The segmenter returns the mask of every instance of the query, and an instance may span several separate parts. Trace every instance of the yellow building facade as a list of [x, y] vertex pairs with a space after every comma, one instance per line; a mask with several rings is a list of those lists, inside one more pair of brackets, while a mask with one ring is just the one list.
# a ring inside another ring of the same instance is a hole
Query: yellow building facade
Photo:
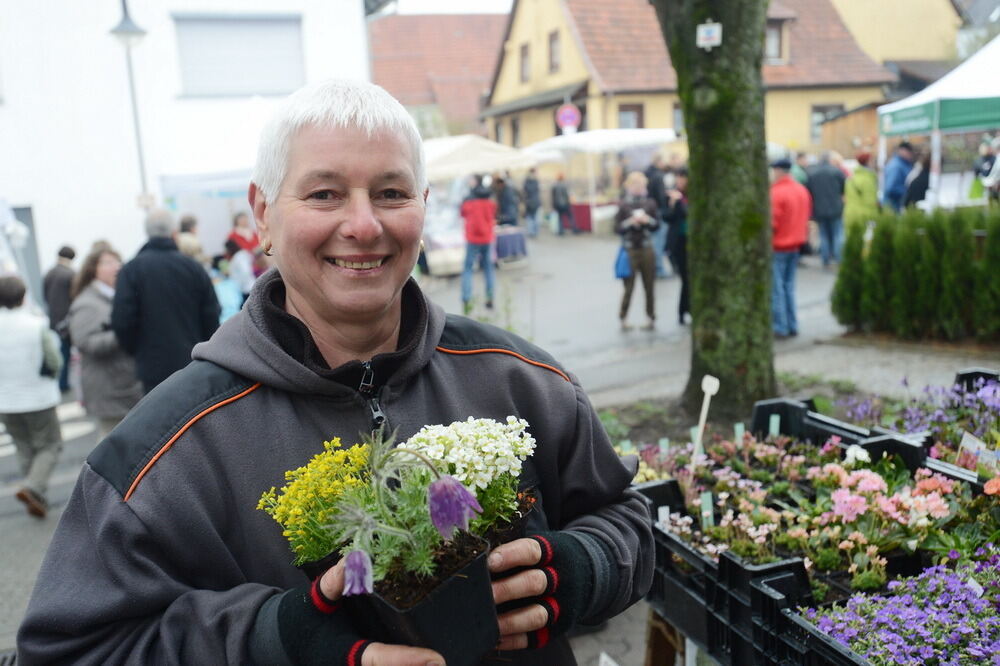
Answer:
[[[644, 0], [515, 0], [484, 116], [491, 137], [504, 144], [523, 147], [558, 134], [554, 112], [565, 102], [573, 102], [583, 112], [583, 129], [638, 127], [684, 129], [675, 79], [652, 7]], [[815, 16], [805, 14], [820, 0], [782, 0], [781, 18], [768, 21], [780, 29], [781, 41], [778, 51], [788, 67], [797, 67], [791, 81], [779, 69], [783, 64], [770, 63], [764, 68], [766, 140], [797, 150], [814, 152], [823, 149], [820, 121], [824, 115], [885, 99], [881, 87], [895, 76], [866, 57], [852, 41], [845, 45], [854, 61], [865, 59], [863, 76], [839, 78], [834, 65], [815, 72], [802, 64], [805, 57], [812, 56], [812, 45], [796, 32], [796, 27], [812, 20], [811, 30], [837, 19], [832, 0], [822, 0], [825, 13]], [[836, 64], [837, 53], [823, 54]], [[632, 68], [650, 70], [648, 74], [628, 69]]]
[[956, 40], [962, 22], [952, 0], [832, 0], [844, 23], [862, 50], [876, 62], [915, 60], [926, 61], [930, 60], [951, 61], [957, 57]]

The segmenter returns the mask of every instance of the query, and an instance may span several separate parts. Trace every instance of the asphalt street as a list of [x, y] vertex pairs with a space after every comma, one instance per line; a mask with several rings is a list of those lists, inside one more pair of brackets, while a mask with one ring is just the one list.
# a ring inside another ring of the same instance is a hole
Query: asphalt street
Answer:
[[[529, 242], [529, 258], [500, 266], [494, 311], [484, 309], [482, 276], [476, 275], [477, 305], [471, 315], [511, 330], [543, 347], [578, 377], [597, 407], [680, 393], [689, 369], [689, 326], [678, 325], [676, 313], [680, 282], [675, 278], [656, 280], [657, 329], [621, 333], [617, 316], [622, 284], [613, 278], [613, 263], [618, 244], [617, 238], [588, 235], [557, 237], [544, 235]], [[797, 295], [800, 337], [775, 343], [777, 369], [849, 380], [882, 392], [899, 393], [901, 377], [909, 376], [911, 386], [949, 382], [957, 368], [985, 364], [1000, 365], [996, 354], [956, 353], [917, 347], [849, 345], [838, 342], [843, 331], [829, 312], [829, 296], [836, 274], [820, 269], [815, 258], [808, 257], [799, 272]], [[0, 594], [0, 651], [13, 646], [16, 629], [22, 617], [45, 550], [83, 462], [96, 443], [96, 431], [78, 404], [69, 400], [58, 408], [66, 444], [49, 489], [52, 512], [44, 522], [30, 518], [14, 497], [20, 475], [9, 437], [0, 430]], [[644, 649], [646, 608], [640, 603], [602, 632], [573, 639], [581, 665], [597, 665], [600, 653], [605, 651], [622, 666], [641, 664]], [[449, 312], [461, 312], [458, 277], [434, 277], [421, 280], [426, 293]], [[637, 284], [630, 317], [635, 325], [643, 322], [641, 287]]]

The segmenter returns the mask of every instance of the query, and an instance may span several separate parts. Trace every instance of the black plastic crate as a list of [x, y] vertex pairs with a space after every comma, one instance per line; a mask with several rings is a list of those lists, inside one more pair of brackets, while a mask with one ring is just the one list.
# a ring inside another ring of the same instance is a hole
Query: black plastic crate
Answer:
[[16, 650], [9, 650], [0, 652], [0, 666], [15, 666], [16, 660]]
[[649, 507], [653, 524], [657, 519], [657, 509], [661, 506], [683, 506], [683, 499], [676, 481], [670, 480], [655, 480], [631, 485], [633, 489], [639, 492], [646, 500]]
[[980, 480], [976, 471], [971, 470], [937, 459], [928, 457], [925, 462], [925, 467], [934, 472], [939, 473], [951, 479], [961, 481], [969, 484], [974, 494], [982, 494], [984, 491], [984, 482]]
[[803, 568], [786, 571], [751, 581], [751, 604], [753, 620], [753, 629], [752, 633], [754, 657], [754, 663], [764, 665], [779, 664], [782, 657], [783, 644], [781, 638], [787, 622], [781, 611], [789, 607], [793, 609], [813, 602], [808, 576]]
[[757, 401], [753, 408], [750, 431], [758, 436], [765, 436], [769, 431], [771, 415], [780, 416], [780, 433], [821, 446], [832, 436], [838, 436], [845, 445], [855, 444], [871, 436], [871, 432], [866, 428], [852, 425], [810, 410], [806, 402], [784, 398]]
[[879, 435], [867, 438], [858, 444], [869, 453], [874, 462], [884, 455], [898, 456], [911, 472], [915, 472], [918, 468], [923, 467], [928, 459], [928, 453], [921, 440], [897, 434], [890, 434], [886, 435]]
[[830, 636], [822, 632], [806, 619], [799, 615], [796, 609], [786, 609], [781, 612], [785, 619], [784, 630], [781, 635], [781, 642], [778, 665], [783, 666], [871, 666], [870, 662]]
[[657, 571], [656, 579], [663, 596], [649, 595], [646, 600], [650, 607], [687, 638], [693, 641], [704, 650], [709, 651], [708, 615], [703, 598], [675, 577], [673, 571]]
[[969, 391], [973, 389], [977, 381], [983, 379], [988, 380], [1000, 381], [1000, 372], [994, 369], [979, 367], [965, 368], [956, 374], [955, 383], [963, 387], [964, 390]]
[[788, 572], [797, 580], [804, 581], [803, 587], [806, 595], [810, 589], [802, 558], [792, 558], [765, 564], [750, 564], [727, 550], [720, 555], [717, 577], [708, 581], [707, 599], [709, 609], [719, 628], [727, 628], [736, 632], [723, 643], [723, 652], [729, 652], [716, 657], [728, 656], [735, 664], [751, 662], [735, 659], [751, 652], [755, 610], [752, 605], [751, 588], [752, 581]]

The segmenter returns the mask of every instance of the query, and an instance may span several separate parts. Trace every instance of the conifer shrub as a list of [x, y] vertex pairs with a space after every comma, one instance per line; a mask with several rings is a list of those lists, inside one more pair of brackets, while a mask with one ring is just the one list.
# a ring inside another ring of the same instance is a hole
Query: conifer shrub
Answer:
[[970, 223], [970, 213], [959, 211], [946, 216], [943, 255], [941, 261], [941, 289], [938, 310], [943, 338], [950, 340], [959, 340], [967, 336], [973, 329], [973, 305], [975, 298], [974, 240]]
[[855, 331], [863, 329], [860, 305], [863, 279], [864, 224], [849, 224], [847, 231], [847, 236], [842, 251], [842, 259], [832, 296], [832, 311], [839, 323]]
[[921, 229], [925, 216], [918, 211], [909, 210], [897, 221], [893, 244], [892, 276], [891, 285], [891, 324], [894, 334], [905, 339], [912, 339], [920, 337], [922, 333], [920, 317], [921, 303], [913, 297], [913, 288], [922, 277], [919, 272], [920, 245], [918, 233]]
[[916, 272], [919, 278], [910, 290], [917, 309], [917, 319], [920, 338], [939, 338], [941, 334], [941, 323], [937, 312], [941, 291], [941, 260], [944, 241], [944, 218], [941, 213], [929, 217], [925, 216], [921, 222], [917, 233], [918, 239], [918, 262]]
[[868, 254], [864, 262], [860, 308], [863, 327], [868, 331], [882, 332], [891, 330], [892, 285], [894, 233], [899, 220], [893, 216], [883, 215], [877, 220]]
[[987, 341], [1000, 339], [1000, 210], [993, 209], [983, 222], [986, 233], [982, 258], [978, 263], [977, 270], [975, 307], [975, 325], [977, 338], [982, 341]]

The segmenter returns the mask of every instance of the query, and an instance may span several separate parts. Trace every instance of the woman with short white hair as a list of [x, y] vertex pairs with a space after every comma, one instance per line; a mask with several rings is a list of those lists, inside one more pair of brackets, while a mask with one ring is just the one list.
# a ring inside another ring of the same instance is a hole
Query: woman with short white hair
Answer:
[[[272, 663], [377, 665], [442, 663], [432, 650], [370, 641], [359, 619], [337, 604], [345, 581], [340, 563], [310, 583], [295, 567], [280, 526], [256, 508], [262, 492], [285, 483], [285, 471], [305, 465], [334, 436], [346, 444], [385, 427], [403, 441], [424, 425], [514, 414], [528, 421], [538, 445], [520, 480], [540, 497], [526, 537], [503, 545], [490, 553], [496, 603], [519, 602], [499, 616], [500, 658], [515, 664], [575, 664], [565, 633], [577, 623], [596, 624], [638, 600], [650, 586], [653, 560], [649, 514], [578, 383], [543, 351], [510, 333], [444, 312], [425, 297], [410, 276], [419, 251], [427, 190], [420, 136], [408, 112], [382, 89], [368, 83], [333, 81], [293, 93], [263, 132], [249, 197], [264, 250], [272, 255], [275, 267], [257, 280], [244, 308], [194, 351], [195, 361], [149, 394], [88, 460], [43, 567], [19, 637], [19, 658], [29, 662]], [[550, 545], [546, 554], [554, 579], [543, 570], [541, 540]]]

